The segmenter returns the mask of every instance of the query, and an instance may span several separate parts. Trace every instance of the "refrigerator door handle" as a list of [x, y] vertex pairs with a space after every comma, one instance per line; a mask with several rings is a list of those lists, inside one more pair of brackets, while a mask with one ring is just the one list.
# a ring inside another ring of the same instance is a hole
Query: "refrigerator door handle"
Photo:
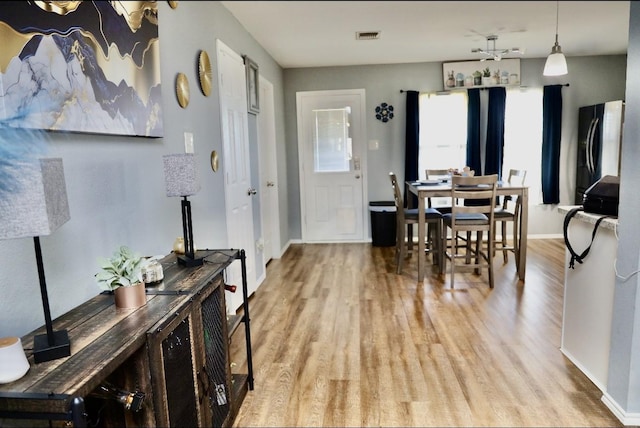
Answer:
[[594, 140], [596, 135], [596, 131], [599, 123], [599, 119], [598, 117], [594, 119], [594, 121], [593, 128], [591, 134], [591, 139], [589, 151], [591, 160], [590, 162], [591, 164], [591, 173], [594, 174], [596, 173], [596, 167], [594, 149]]
[[590, 123], [587, 135], [586, 148], [586, 164], [589, 174], [594, 174], [593, 160], [593, 156], [592, 152], [593, 148], [593, 143], [595, 124], [597, 123], [597, 119], [593, 118]]
[[590, 147], [591, 135], [594, 119], [591, 119], [591, 121], [589, 125], [586, 138], [585, 151], [586, 164], [587, 172], [591, 175], [590, 156]]

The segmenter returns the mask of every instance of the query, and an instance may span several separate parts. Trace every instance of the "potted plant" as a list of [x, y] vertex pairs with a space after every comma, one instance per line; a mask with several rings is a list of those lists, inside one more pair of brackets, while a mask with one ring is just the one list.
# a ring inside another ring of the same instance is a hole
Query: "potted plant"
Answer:
[[477, 70], [473, 73], [474, 85], [474, 86], [478, 86], [482, 84], [482, 72], [478, 70]]
[[482, 75], [482, 85], [483, 85], [487, 86], [491, 84], [491, 73], [489, 67], [487, 67], [483, 70]]
[[142, 306], [146, 303], [146, 299], [145, 286], [142, 275], [143, 269], [148, 261], [126, 246], [120, 246], [118, 250], [114, 252], [112, 258], [103, 258], [99, 259], [101, 271], [95, 274], [98, 285], [103, 289], [107, 291], [113, 291], [115, 296], [115, 305], [119, 308], [134, 308]]

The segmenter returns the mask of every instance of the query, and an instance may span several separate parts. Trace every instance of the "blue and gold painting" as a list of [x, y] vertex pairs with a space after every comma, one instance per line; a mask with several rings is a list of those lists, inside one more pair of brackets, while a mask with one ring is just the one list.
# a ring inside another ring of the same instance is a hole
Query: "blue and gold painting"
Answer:
[[0, 128], [15, 128], [153, 137], [161, 137], [163, 133], [157, 6], [156, 2], [120, 1], [3, 1], [0, 8]]

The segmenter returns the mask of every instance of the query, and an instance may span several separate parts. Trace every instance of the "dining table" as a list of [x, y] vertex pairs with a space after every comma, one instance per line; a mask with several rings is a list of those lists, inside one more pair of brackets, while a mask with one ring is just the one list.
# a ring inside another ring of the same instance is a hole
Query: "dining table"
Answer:
[[[451, 182], [450, 178], [439, 178], [430, 180], [414, 181], [405, 181], [407, 190], [417, 196], [418, 204], [418, 282], [424, 282], [426, 258], [425, 256], [426, 242], [426, 236], [425, 211], [428, 198], [437, 197], [451, 197]], [[521, 204], [520, 221], [517, 229], [520, 250], [518, 255], [519, 259], [516, 265], [519, 280], [524, 281], [526, 272], [527, 235], [528, 219], [528, 187], [516, 184], [511, 184], [505, 181], [498, 181], [496, 192], [497, 196], [515, 196], [521, 198]], [[410, 201], [413, 198], [406, 198]], [[443, 272], [441, 265], [440, 272]], [[438, 259], [442, 260], [443, 256]]]

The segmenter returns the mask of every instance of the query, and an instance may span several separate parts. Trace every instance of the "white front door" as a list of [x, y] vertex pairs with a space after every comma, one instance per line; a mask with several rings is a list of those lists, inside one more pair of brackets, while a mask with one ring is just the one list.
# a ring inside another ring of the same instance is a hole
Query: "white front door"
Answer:
[[363, 197], [366, 183], [365, 172], [365, 95], [365, 89], [297, 92], [297, 108], [298, 140], [301, 192], [302, 242], [347, 242], [364, 240], [365, 218]]
[[[243, 58], [217, 39], [218, 80], [220, 95], [220, 108], [223, 152], [221, 169], [224, 175], [227, 233], [229, 248], [245, 249], [248, 290], [254, 290], [256, 281], [255, 267], [256, 263], [252, 209], [251, 179], [250, 166], [245, 68]], [[230, 313], [234, 313], [242, 304], [242, 288], [241, 264], [239, 260], [228, 267], [226, 280], [228, 284], [237, 286], [236, 293], [226, 293], [227, 310]]]
[[273, 258], [280, 258], [280, 236], [278, 190], [276, 142], [273, 84], [261, 76], [259, 81], [260, 98], [260, 112], [258, 116], [258, 147], [260, 163], [260, 201], [262, 221], [264, 265]]

